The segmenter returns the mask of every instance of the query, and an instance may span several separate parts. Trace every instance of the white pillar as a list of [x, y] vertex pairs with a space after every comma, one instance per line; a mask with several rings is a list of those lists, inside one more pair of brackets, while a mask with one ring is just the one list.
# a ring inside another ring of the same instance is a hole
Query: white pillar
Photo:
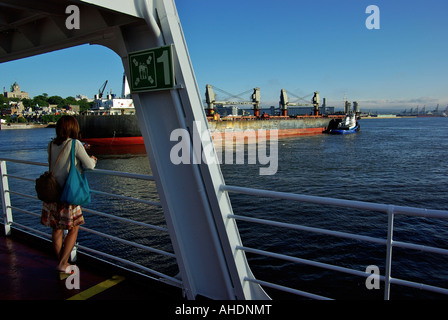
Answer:
[[11, 225], [13, 221], [12, 214], [10, 196], [8, 191], [9, 189], [8, 180], [7, 176], [6, 161], [0, 161], [0, 188], [2, 207], [3, 216], [4, 222], [5, 234], [6, 236], [10, 235], [11, 231]]
[[[219, 190], [224, 183], [219, 164], [184, 164], [174, 165], [170, 159], [170, 151], [174, 144], [170, 140], [171, 132], [176, 129], [186, 129], [193, 137], [193, 124], [198, 123], [202, 131], [201, 145], [212, 143], [204, 110], [174, 2], [170, 0], [131, 1], [134, 7], [126, 6], [126, 10], [145, 18], [146, 24], [137, 24], [132, 27], [116, 28], [113, 36], [97, 42], [112, 49], [121, 56], [126, 73], [131, 82], [127, 59], [128, 53], [170, 44], [174, 44], [174, 64], [177, 87], [174, 89], [136, 93], [132, 94], [139, 123], [163, 208], [187, 297], [193, 299], [198, 295], [216, 299], [264, 299], [269, 298], [258, 284], [244, 281], [244, 277], [252, 277], [244, 252], [236, 249], [241, 242], [235, 221], [226, 217], [233, 213], [228, 194]], [[126, 1], [115, 1], [89, 0], [88, 2], [116, 10], [125, 5]], [[213, 159], [215, 153], [206, 156]]]

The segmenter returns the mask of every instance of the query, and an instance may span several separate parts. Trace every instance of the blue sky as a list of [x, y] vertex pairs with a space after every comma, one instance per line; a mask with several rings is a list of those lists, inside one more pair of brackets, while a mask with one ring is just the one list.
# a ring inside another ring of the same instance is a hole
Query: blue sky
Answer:
[[[368, 0], [176, 0], [177, 6], [199, 87], [204, 97], [205, 84], [211, 84], [235, 95], [260, 86], [263, 104], [277, 106], [281, 88], [285, 89], [298, 96], [306, 96], [318, 89], [322, 98], [326, 97], [330, 105], [341, 106], [345, 93], [348, 100], [358, 100], [362, 110], [380, 110], [384, 108], [402, 109], [419, 106], [435, 107], [438, 102], [442, 108], [448, 106], [448, 18], [448, 0]], [[0, 64], [0, 86], [8, 88], [15, 81], [32, 96], [44, 93], [63, 96], [82, 94], [92, 97], [107, 79], [106, 92], [121, 93], [121, 80], [123, 69], [120, 59], [110, 50], [97, 46], [84, 45], [80, 47], [63, 50], [17, 61]], [[369, 15], [365, 13], [367, 5], [377, 5], [380, 10], [380, 30], [368, 30], [364, 23]]]

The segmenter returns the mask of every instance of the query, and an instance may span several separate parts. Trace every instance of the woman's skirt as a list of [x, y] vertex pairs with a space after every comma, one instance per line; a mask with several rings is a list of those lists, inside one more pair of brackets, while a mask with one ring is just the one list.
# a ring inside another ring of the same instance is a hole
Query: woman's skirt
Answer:
[[41, 219], [41, 224], [50, 227], [54, 229], [60, 229], [69, 230], [74, 227], [84, 224], [84, 218], [82, 213], [81, 206], [77, 205], [72, 205], [64, 203], [49, 203], [43, 202], [43, 205]]

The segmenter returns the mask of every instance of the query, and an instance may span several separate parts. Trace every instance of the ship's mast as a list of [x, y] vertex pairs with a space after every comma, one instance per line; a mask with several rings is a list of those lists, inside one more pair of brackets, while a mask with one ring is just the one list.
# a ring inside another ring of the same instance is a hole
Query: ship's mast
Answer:
[[127, 78], [125, 73], [123, 73], [122, 91], [121, 97], [124, 99], [126, 99], [130, 98], [130, 90]]

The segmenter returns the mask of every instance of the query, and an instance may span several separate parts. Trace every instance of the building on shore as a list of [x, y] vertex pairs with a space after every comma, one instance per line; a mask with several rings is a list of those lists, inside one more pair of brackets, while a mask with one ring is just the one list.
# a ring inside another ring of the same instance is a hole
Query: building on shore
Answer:
[[28, 92], [21, 91], [20, 86], [19, 86], [16, 81], [11, 87], [12, 92], [6, 92], [6, 90], [4, 87], [4, 97], [9, 98], [29, 99], [30, 97]]

